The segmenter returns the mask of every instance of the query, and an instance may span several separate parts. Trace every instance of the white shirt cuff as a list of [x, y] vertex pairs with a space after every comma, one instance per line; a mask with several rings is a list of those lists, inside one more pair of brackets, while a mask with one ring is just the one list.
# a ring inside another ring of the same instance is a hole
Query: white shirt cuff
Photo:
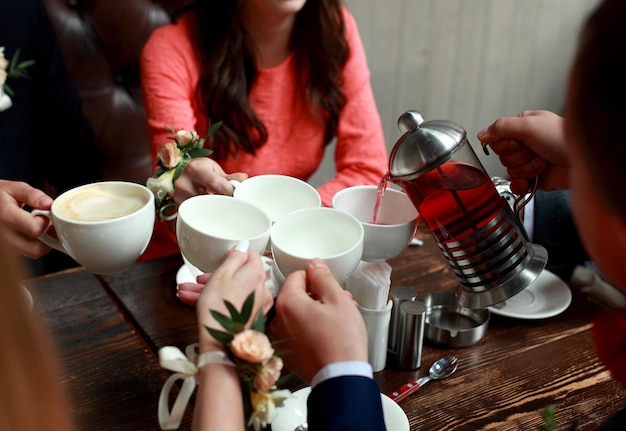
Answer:
[[325, 366], [316, 373], [311, 382], [311, 390], [318, 384], [329, 379], [342, 376], [361, 376], [371, 378], [373, 378], [373, 370], [371, 366], [368, 362], [358, 361], [346, 361], [342, 362], [338, 362], [329, 364]]

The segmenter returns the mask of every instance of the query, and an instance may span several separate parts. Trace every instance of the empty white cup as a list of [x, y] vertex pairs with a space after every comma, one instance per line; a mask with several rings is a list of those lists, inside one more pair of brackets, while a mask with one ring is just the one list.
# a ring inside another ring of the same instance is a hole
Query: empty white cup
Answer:
[[321, 207], [302, 209], [290, 213], [275, 222], [271, 231], [271, 247], [274, 260], [281, 273], [286, 277], [294, 271], [305, 269], [313, 258], [323, 259], [338, 281], [342, 284], [354, 271], [360, 262], [363, 249], [363, 227], [357, 219], [350, 215], [332, 208]]
[[373, 223], [374, 213], [378, 190], [377, 186], [371, 185], [348, 187], [336, 193], [332, 200], [332, 207], [352, 215], [358, 219], [363, 224], [364, 232], [364, 247], [362, 260], [374, 262], [387, 260], [399, 254], [406, 248], [416, 232], [419, 214], [409, 198], [405, 193], [391, 188], [386, 189], [381, 204], [379, 216], [376, 224]]
[[265, 211], [273, 222], [287, 214], [296, 210], [321, 206], [321, 197], [315, 188], [306, 182], [296, 178], [284, 175], [268, 174], [250, 177], [242, 182], [231, 179], [230, 183], [235, 187], [233, 197], [250, 203]]
[[250, 241], [250, 249], [262, 255], [269, 240], [271, 221], [269, 217], [264, 211], [249, 203], [229, 196], [217, 195], [197, 195], [186, 200], [178, 206], [176, 229], [177, 238], [181, 252], [185, 259], [198, 269], [205, 272], [212, 272], [223, 262], [228, 252], [240, 241], [246, 239]]

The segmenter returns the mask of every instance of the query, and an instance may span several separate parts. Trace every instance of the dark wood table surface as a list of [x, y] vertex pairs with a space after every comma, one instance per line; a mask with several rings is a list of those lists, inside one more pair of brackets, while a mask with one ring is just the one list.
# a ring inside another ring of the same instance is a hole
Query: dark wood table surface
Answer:
[[[574, 290], [573, 301], [567, 310], [555, 317], [539, 320], [521, 320], [492, 315], [486, 336], [474, 346], [454, 349], [424, 344], [421, 368], [411, 371], [397, 369], [390, 360], [386, 369], [374, 374], [382, 392], [386, 393], [425, 374], [433, 361], [446, 354], [456, 354], [460, 360], [457, 372], [446, 380], [432, 382], [399, 403], [409, 418], [411, 430], [536, 430], [544, 423], [541, 414], [547, 404], [555, 403], [558, 429], [567, 429], [570, 424], [577, 424], [577, 430], [594, 430], [607, 418], [626, 405], [626, 394], [598, 361], [591, 333], [591, 321], [607, 308]], [[157, 356], [158, 348], [168, 345], [184, 348], [198, 339], [194, 310], [178, 301], [175, 295], [175, 275], [183, 261], [178, 256], [138, 263], [124, 272], [108, 276], [97, 277], [81, 269], [74, 269], [30, 280], [26, 284], [35, 298], [35, 311], [41, 314], [58, 347], [63, 373], [63, 383], [71, 398], [73, 412], [81, 430], [158, 430], [157, 402], [161, 388], [170, 373], [159, 366]], [[418, 291], [420, 297], [437, 290], [454, 291], [458, 283], [429, 235], [420, 230], [417, 236], [425, 241], [425, 246], [409, 248], [389, 262], [392, 266], [392, 287], [409, 286]], [[190, 429], [192, 408], [188, 409], [180, 430]], [[290, 383], [292, 391], [306, 384], [297, 378]]]

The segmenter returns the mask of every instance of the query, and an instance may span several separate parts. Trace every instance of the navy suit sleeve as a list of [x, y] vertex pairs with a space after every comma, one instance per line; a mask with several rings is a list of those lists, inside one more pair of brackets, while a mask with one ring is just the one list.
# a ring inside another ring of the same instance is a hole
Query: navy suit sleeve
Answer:
[[331, 431], [340, 430], [345, 431], [360, 430], [382, 431], [386, 430], [383, 413], [380, 390], [376, 382], [372, 379], [360, 376], [341, 376], [324, 381], [313, 388], [307, 402], [308, 421], [309, 431]]
[[533, 242], [545, 247], [548, 252], [548, 260], [546, 268], [568, 283], [576, 266], [585, 263], [589, 259], [580, 239], [572, 214], [570, 190], [563, 190], [547, 192], [538, 190], [535, 196], [534, 229]]

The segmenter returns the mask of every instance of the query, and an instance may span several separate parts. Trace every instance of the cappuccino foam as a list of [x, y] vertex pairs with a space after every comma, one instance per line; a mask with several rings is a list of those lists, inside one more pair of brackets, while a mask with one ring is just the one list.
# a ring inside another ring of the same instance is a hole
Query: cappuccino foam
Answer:
[[58, 198], [54, 205], [54, 212], [60, 217], [77, 221], [88, 222], [104, 221], [119, 218], [134, 213], [146, 204], [147, 198], [145, 194], [140, 191], [130, 187], [125, 187], [101, 185], [94, 185], [67, 192]]

